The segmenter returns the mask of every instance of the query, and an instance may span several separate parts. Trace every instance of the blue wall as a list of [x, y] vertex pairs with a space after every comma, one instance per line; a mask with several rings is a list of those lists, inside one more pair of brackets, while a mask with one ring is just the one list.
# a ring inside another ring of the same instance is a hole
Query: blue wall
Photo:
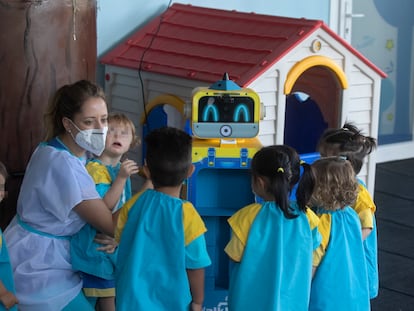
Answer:
[[[160, 15], [167, 7], [173, 3], [177, 3], [190, 4], [196, 6], [209, 7], [218, 9], [235, 10], [245, 12], [254, 12], [260, 14], [275, 15], [291, 17], [324, 20], [328, 25], [329, 17], [330, 0], [293, 0], [289, 1], [249, 0], [228, 0], [224, 1], [210, 0], [177, 1], [157, 0], [146, 1], [130, 0], [117, 0], [115, 1], [101, 1], [98, 3], [97, 22], [97, 47], [98, 61], [101, 56], [109, 51], [131, 34], [156, 16]], [[97, 70], [97, 82], [104, 86], [104, 67], [98, 63]]]
[[378, 138], [379, 144], [385, 144], [408, 141], [412, 141], [413, 125], [413, 110], [414, 102], [412, 89], [413, 83], [413, 77], [412, 73], [414, 66], [413, 62], [414, 56], [413, 44], [414, 16], [414, 0], [399, 0], [395, 3], [388, 0], [366, 0], [364, 1], [354, 1], [354, 12], [363, 13], [366, 17], [354, 20], [352, 34], [352, 45], [374, 62], [377, 66], [387, 73], [388, 77], [382, 81], [379, 122], [379, 134]]
[[292, 17], [304, 17], [310, 19], [317, 19], [324, 20], [328, 25], [330, 0], [294, 0], [290, 1], [248, 0], [228, 0], [224, 1], [210, 0], [177, 1], [157, 0], [146, 1], [128, 0], [118, 0], [116, 1], [100, 1], [98, 7], [97, 31], [98, 57], [107, 52], [124, 38], [153, 18], [165, 10], [169, 4], [176, 3], [191, 4], [195, 6], [200, 6], [220, 9], [241, 11], [246, 12], [253, 12], [261, 14], [276, 15]]

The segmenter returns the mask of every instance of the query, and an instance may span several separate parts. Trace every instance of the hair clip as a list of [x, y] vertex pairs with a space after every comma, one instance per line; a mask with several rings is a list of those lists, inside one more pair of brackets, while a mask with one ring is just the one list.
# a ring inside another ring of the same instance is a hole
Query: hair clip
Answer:
[[342, 161], [348, 160], [347, 156], [345, 155], [339, 155], [337, 156], [332, 156], [320, 157], [319, 160], [344, 160]]
[[279, 172], [284, 173], [284, 169], [281, 167], [280, 166], [277, 170], [277, 172]]

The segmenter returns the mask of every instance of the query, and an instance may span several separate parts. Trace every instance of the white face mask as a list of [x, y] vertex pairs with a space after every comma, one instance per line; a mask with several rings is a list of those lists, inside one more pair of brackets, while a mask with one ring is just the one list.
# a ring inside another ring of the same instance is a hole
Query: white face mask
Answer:
[[95, 155], [100, 156], [105, 148], [106, 138], [108, 129], [107, 125], [101, 129], [93, 129], [81, 130], [74, 124], [72, 120], [69, 119], [79, 132], [78, 132], [74, 138], [71, 132], [72, 137], [79, 146]]

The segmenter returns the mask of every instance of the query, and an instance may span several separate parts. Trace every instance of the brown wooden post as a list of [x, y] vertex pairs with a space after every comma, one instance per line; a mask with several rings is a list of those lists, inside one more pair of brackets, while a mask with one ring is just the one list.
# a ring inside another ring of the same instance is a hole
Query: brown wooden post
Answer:
[[7, 182], [8, 198], [1, 203], [0, 210], [0, 226], [3, 230], [15, 213], [17, 198], [25, 168], [34, 149], [43, 138], [43, 113], [51, 95], [62, 85], [81, 79], [95, 80], [97, 55], [96, 40], [96, 0], [61, 0], [57, 1], [43, 0], [0, 0], [0, 157], [0, 161], [4, 162], [11, 175]]

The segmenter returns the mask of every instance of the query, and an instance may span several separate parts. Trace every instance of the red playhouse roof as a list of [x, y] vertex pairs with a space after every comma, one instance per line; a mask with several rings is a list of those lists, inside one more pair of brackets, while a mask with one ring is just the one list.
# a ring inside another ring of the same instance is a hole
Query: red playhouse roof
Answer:
[[162, 14], [137, 31], [126, 40], [101, 58], [103, 64], [123, 67], [212, 83], [223, 78], [223, 72], [229, 73], [231, 79], [242, 87], [247, 85], [316, 30], [322, 28], [355, 54], [382, 76], [382, 72], [345, 41], [326, 26], [323, 22], [318, 20], [300, 19], [206, 8], [175, 3]]

